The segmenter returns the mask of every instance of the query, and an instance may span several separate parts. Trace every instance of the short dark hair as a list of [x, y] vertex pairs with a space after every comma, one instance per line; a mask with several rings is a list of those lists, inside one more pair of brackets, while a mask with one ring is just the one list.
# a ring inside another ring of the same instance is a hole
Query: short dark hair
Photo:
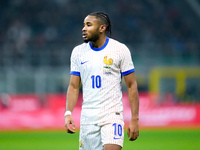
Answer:
[[96, 16], [98, 19], [102, 19], [101, 20], [106, 26], [106, 32], [110, 34], [110, 37], [112, 32], [111, 31], [111, 22], [109, 17], [106, 13], [102, 12], [94, 12], [89, 14], [91, 16]]

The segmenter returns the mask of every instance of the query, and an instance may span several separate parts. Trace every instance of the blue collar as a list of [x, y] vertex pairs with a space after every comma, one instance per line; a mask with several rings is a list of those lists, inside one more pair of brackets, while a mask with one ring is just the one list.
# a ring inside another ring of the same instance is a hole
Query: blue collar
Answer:
[[91, 42], [89, 42], [89, 44], [92, 50], [97, 51], [103, 50], [107, 45], [109, 41], [109, 38], [107, 36], [105, 44], [101, 47], [100, 48], [96, 48], [91, 45]]

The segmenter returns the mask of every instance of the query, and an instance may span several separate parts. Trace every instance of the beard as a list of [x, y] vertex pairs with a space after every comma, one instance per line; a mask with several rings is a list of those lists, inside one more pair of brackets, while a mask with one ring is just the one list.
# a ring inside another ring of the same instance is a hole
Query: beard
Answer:
[[84, 42], [84, 43], [88, 43], [90, 40], [89, 39], [85, 39]]
[[89, 39], [84, 39], [84, 42], [87, 43], [90, 41], [92, 42], [96, 42], [99, 38], [99, 33], [97, 29], [93, 34], [92, 37], [88, 38]]

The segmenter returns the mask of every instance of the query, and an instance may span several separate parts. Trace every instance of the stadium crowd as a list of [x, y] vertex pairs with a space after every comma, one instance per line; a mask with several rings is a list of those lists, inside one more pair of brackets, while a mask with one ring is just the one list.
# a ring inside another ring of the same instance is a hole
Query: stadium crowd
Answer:
[[133, 54], [138, 58], [145, 57], [157, 57], [158, 59], [174, 57], [178, 59], [191, 60], [194, 56], [198, 62], [194, 62], [199, 64], [200, 50], [200, 34], [199, 30], [200, 21], [195, 21], [195, 16], [190, 9], [184, 9], [187, 5], [184, 1], [162, 0], [152, 1], [154, 0], [108, 0], [110, 1], [102, 0], [101, 1], [95, 0], [90, 1], [72, 0], [33, 0], [1, 0], [0, 11], [0, 68], [18, 66], [34, 67], [47, 66], [54, 67], [65, 66], [69, 64], [69, 58], [72, 48], [76, 45], [82, 42], [81, 35], [82, 23], [84, 16], [93, 11], [105, 11], [110, 15], [113, 27], [113, 32], [112, 37], [127, 44], [133, 50]]

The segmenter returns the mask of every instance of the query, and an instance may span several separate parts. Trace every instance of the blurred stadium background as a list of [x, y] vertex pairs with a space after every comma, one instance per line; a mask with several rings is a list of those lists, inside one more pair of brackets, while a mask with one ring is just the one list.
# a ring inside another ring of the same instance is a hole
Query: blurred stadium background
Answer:
[[[79, 0], [0, 0], [0, 130], [33, 129], [46, 129], [51, 128], [64, 130], [64, 120], [63, 116], [65, 107], [65, 94], [69, 82], [70, 62], [70, 57], [73, 47], [83, 42], [81, 32], [83, 21], [86, 15], [95, 11], [104, 11], [110, 15], [112, 26], [112, 38], [116, 39], [126, 44], [130, 49], [136, 70], [136, 74], [140, 96], [140, 123], [142, 127], [200, 127], [200, 17], [200, 0], [100, 0], [89, 0], [85, 1]], [[130, 118], [130, 110], [127, 101], [127, 96], [125, 84], [123, 83], [124, 99], [123, 99], [125, 110], [124, 115], [127, 122]], [[80, 95], [78, 103], [73, 114], [78, 125], [79, 121], [82, 100]]]
[[[104, 11], [109, 14], [112, 22], [113, 30], [112, 37], [126, 44], [130, 48], [136, 69], [139, 92], [144, 92], [155, 91], [151, 85], [151, 81], [154, 83], [156, 79], [151, 80], [151, 73], [157, 67], [166, 69], [165, 75], [161, 75], [160, 87], [157, 91], [163, 94], [168, 93], [172, 93], [176, 101], [186, 102], [187, 101], [192, 102], [199, 101], [200, 93], [199, 78], [199, 71], [192, 68], [199, 69], [200, 59], [200, 9], [194, 9], [199, 6], [199, 0], [174, 0], [176, 1], [168, 0], [108, 0], [110, 1], [102, 0], [84, 1], [78, 0], [74, 1], [70, 0], [27, 0], [1, 0], [0, 11], [0, 67], [1, 71], [0, 78], [0, 92], [12, 94], [31, 93], [61, 93], [65, 92], [69, 79], [69, 65], [71, 52], [74, 46], [83, 42], [81, 32], [83, 20], [88, 13], [95, 11]], [[171, 68], [175, 68], [176, 71], [180, 71], [185, 77], [185, 86], [177, 93], [176, 88], [177, 76], [169, 78], [165, 77], [172, 74]], [[194, 74], [198, 74], [194, 77], [188, 77], [190, 72]]]

